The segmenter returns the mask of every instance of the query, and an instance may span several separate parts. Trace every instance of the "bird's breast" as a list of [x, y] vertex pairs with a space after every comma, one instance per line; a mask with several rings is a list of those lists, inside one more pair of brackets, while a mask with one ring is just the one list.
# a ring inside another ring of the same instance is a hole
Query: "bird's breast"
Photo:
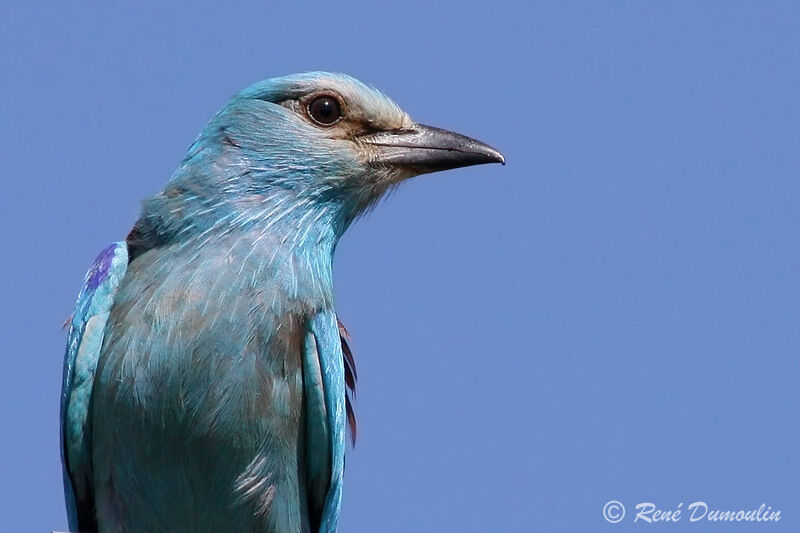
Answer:
[[[203, 505], [224, 517], [227, 509], [245, 505], [257, 515], [272, 516], [266, 510], [280, 503], [282, 509], [293, 508], [288, 499], [300, 497], [303, 456], [303, 347], [307, 317], [321, 306], [329, 305], [325, 289], [319, 286], [326, 275], [320, 266], [261, 241], [262, 250], [255, 250], [252, 241], [222, 242], [202, 248], [181, 247], [147, 251], [132, 262], [121, 285], [109, 320], [97, 373], [93, 404], [95, 478], [106, 509], [137, 508], [144, 486], [171, 502], [169, 506], [188, 517]], [[285, 520], [302, 521], [302, 516], [286, 516]], [[132, 489], [123, 496], [119, 487]]]

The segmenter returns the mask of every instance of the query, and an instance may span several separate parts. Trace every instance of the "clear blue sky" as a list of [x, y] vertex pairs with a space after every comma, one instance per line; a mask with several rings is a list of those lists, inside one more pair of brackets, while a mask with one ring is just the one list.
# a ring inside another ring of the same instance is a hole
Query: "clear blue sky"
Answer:
[[[766, 503], [784, 514], [779, 524], [741, 525], [734, 530], [800, 531], [800, 5], [786, 2], [467, 3], [422, 4], [203, 8], [32, 6], [6, 1], [0, 9], [0, 320], [3, 370], [0, 374], [0, 513], [3, 532], [38, 532], [65, 527], [58, 446], [58, 404], [65, 333], [59, 328], [69, 314], [85, 271], [100, 248], [125, 236], [137, 214], [140, 199], [159, 191], [200, 129], [236, 90], [259, 79], [315, 68], [347, 72], [386, 91], [418, 121], [470, 134], [504, 151], [508, 165], [476, 167], [422, 177], [407, 184], [346, 234], [336, 257], [337, 306], [351, 331], [359, 369], [359, 443], [348, 457], [341, 531], [346, 532], [645, 531], [648, 524], [607, 524], [601, 513], [605, 501], [654, 502], [666, 510], [701, 499], [713, 507], [747, 509]], [[663, 531], [726, 531], [731, 528], [685, 521]]]

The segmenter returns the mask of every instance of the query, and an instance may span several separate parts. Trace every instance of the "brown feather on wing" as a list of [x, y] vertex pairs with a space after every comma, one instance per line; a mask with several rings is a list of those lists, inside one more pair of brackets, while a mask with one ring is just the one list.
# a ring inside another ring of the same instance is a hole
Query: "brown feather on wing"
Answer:
[[353, 401], [356, 392], [357, 372], [354, 358], [349, 345], [350, 337], [349, 333], [341, 321], [337, 317], [338, 327], [340, 336], [344, 365], [346, 392], [346, 412], [348, 424], [350, 431], [352, 445], [356, 443], [357, 426], [355, 414], [353, 406]]

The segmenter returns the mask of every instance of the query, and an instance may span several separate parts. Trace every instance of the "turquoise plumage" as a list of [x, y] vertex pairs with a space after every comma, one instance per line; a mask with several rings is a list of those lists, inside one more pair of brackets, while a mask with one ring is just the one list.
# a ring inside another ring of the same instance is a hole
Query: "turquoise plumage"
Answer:
[[397, 105], [377, 91], [341, 74], [310, 73], [263, 81], [243, 90], [208, 123], [163, 191], [143, 203], [141, 215], [126, 240], [106, 248], [89, 271], [72, 320], [65, 360], [61, 412], [65, 489], [70, 526], [73, 531], [175, 532], [236, 531], [269, 532], [335, 532], [341, 501], [347, 422], [353, 420], [346, 389], [354, 387], [354, 365], [335, 313], [332, 285], [332, 262], [337, 242], [351, 222], [400, 181], [422, 173], [474, 164], [504, 161], [497, 151], [468, 137], [414, 123]]

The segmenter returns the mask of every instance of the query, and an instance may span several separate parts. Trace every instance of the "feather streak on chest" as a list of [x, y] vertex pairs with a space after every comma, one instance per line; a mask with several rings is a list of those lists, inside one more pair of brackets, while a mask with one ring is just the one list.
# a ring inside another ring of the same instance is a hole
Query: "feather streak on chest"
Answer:
[[[100, 361], [93, 403], [95, 482], [103, 508], [147, 513], [151, 502], [161, 497], [172, 503], [161, 507], [195, 522], [198, 512], [219, 524], [236, 508], [249, 506], [253, 520], [281, 521], [297, 531], [307, 528], [305, 497], [304, 349], [306, 317], [311, 313], [313, 300], [286, 296], [287, 281], [294, 285], [299, 275], [280, 273], [264, 278], [265, 264], [233, 254], [210, 256], [205, 253], [177, 267], [173, 258], [143, 256], [132, 262], [111, 314]], [[135, 492], [120, 495], [117, 487], [139, 487]]]

